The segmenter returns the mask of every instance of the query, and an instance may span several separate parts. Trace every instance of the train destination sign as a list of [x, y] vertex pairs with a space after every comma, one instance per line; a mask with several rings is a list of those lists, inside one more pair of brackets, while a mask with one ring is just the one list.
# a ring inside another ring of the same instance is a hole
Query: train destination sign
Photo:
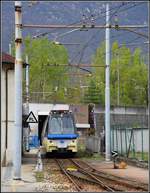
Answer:
[[31, 111], [27, 117], [25, 121], [27, 123], [38, 123], [38, 122], [33, 112]]

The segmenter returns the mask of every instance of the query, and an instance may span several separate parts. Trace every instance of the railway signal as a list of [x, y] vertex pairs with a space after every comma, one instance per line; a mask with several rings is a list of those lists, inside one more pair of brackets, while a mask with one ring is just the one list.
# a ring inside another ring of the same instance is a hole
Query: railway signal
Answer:
[[37, 123], [38, 122], [35, 116], [32, 111], [31, 111], [25, 120], [26, 123]]

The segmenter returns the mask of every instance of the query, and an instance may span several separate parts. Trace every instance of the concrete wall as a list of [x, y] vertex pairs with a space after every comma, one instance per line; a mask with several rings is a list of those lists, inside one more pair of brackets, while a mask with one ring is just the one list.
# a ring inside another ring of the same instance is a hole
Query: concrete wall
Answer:
[[[112, 106], [110, 114], [111, 113], [110, 117], [111, 121], [111, 125], [118, 124], [135, 125], [137, 125], [143, 127], [148, 127], [148, 112], [146, 108], [134, 107], [136, 108], [124, 107], [113, 107]], [[104, 129], [105, 123], [105, 111], [104, 107], [97, 107], [96, 105], [94, 113], [95, 117], [96, 127], [96, 135], [100, 136], [100, 133], [102, 133]]]
[[71, 105], [70, 109], [71, 109], [74, 114], [76, 123], [84, 123], [82, 124], [87, 123], [88, 123], [88, 105], [82, 105], [78, 104], [80, 105]]
[[[8, 73], [8, 129], [7, 134], [8, 132], [7, 139], [7, 150], [6, 147], [6, 93], [6, 76], [5, 71], [6, 70], [2, 69], [1, 74], [1, 94], [2, 92], [1, 99], [1, 163], [3, 166], [4, 162], [7, 164], [11, 164], [12, 163], [13, 147], [13, 139], [14, 121], [14, 83], [14, 72], [13, 70], [9, 70]], [[4, 161], [6, 160], [6, 162]]]
[[101, 147], [101, 143], [100, 145], [101, 141], [100, 138], [95, 136], [89, 136], [88, 138], [87, 136], [85, 143], [86, 141], [86, 149], [94, 153], [98, 153], [102, 150], [100, 149]]
[[[123, 124], [127, 126], [133, 126], [135, 125], [140, 127], [143, 128], [148, 128], [148, 112], [146, 108], [134, 107], [136, 108], [124, 107], [112, 107], [111, 110], [111, 117], [110, 115], [111, 121], [111, 125], [114, 125]], [[87, 149], [91, 149], [90, 150], [95, 152], [99, 152], [101, 148], [101, 141], [105, 128], [105, 108], [103, 107], [96, 106], [94, 112], [96, 129], [95, 132], [95, 136], [96, 137], [92, 136], [87, 137], [87, 144], [86, 142]], [[142, 144], [141, 146], [142, 141], [141, 134], [141, 130], [136, 130], [135, 132], [134, 130], [135, 137], [134, 135], [135, 143], [135, 150], [137, 151], [141, 151], [142, 149]], [[143, 150], [146, 152], [150, 151], [149, 150], [149, 131], [148, 129], [144, 129], [143, 132]], [[117, 142], [118, 144], [118, 151], [121, 152], [121, 140], [120, 133], [118, 132], [114, 139], [114, 147], [117, 151]], [[125, 139], [124, 134], [125, 131], [122, 131], [122, 151], [126, 151]], [[129, 130], [127, 134], [128, 139], [130, 135], [130, 131]], [[129, 146], [129, 138], [128, 140], [127, 147]], [[112, 142], [112, 137], [111, 140]]]

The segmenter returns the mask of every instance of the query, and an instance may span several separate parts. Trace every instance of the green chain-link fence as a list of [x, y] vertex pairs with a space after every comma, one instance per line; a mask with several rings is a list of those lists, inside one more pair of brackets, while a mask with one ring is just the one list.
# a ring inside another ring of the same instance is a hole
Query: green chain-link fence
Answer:
[[149, 149], [148, 151], [149, 143], [149, 132], [148, 128], [140, 127], [132, 125], [122, 124], [118, 124], [116, 125], [112, 125], [111, 128], [111, 150], [115, 150], [119, 152], [120, 155], [129, 158], [133, 158], [144, 161], [148, 161], [148, 155]]

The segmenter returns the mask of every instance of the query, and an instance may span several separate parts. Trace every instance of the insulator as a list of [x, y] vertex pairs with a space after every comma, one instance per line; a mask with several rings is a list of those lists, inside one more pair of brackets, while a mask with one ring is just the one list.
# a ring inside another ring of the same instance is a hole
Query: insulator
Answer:
[[94, 19], [94, 15], [91, 15], [91, 20], [93, 23]]
[[118, 17], [119, 16], [115, 15], [114, 20], [115, 24], [118, 24]]

